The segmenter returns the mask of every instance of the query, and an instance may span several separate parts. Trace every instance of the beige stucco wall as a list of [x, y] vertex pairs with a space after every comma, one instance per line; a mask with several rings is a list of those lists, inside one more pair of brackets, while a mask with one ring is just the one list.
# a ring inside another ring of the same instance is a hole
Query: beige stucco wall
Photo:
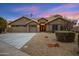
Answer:
[[[47, 28], [46, 28], [46, 31], [52, 31], [52, 26], [53, 24], [67, 25], [68, 23], [67, 21], [64, 21], [65, 20], [57, 19], [58, 20], [52, 21], [51, 22], [47, 24]], [[71, 25], [71, 24], [70, 24]], [[69, 26], [69, 25], [68, 26]], [[71, 27], [71, 26], [70, 27]]]
[[50, 26], [48, 25], [46, 25], [46, 30], [47, 32], [51, 31]]
[[48, 25], [47, 23], [46, 28], [47, 33], [48, 31], [52, 31], [52, 27], [49, 23]]

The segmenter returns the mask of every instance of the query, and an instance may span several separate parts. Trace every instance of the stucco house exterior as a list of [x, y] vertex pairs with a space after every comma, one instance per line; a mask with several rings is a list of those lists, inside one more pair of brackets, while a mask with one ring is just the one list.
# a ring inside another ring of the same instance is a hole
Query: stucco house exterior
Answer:
[[68, 20], [59, 15], [54, 16], [49, 18], [40, 18], [34, 19], [30, 19], [26, 17], [22, 17], [8, 24], [8, 30], [6, 31], [11, 32], [52, 32], [60, 30], [71, 30], [73, 26], [72, 22], [71, 22]]

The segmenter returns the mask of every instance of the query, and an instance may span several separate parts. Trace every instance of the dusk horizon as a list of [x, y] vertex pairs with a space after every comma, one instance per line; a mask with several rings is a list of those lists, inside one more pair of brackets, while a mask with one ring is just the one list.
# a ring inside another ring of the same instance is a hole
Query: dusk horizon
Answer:
[[7, 20], [11, 21], [19, 18], [20, 17], [24, 16], [30, 18], [38, 18], [45, 17], [49, 17], [53, 15], [57, 14], [73, 19], [79, 19], [79, 4], [78, 3], [74, 4], [76, 3], [1, 3], [0, 6], [0, 17], [2, 17], [6, 19]]

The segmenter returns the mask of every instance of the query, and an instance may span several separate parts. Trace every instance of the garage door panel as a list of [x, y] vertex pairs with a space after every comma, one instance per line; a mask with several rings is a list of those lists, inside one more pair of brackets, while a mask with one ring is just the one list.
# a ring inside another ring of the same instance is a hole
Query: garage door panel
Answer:
[[12, 32], [27, 32], [27, 31], [26, 27], [13, 27], [12, 30]]
[[30, 32], [37, 32], [37, 25], [30, 25]]

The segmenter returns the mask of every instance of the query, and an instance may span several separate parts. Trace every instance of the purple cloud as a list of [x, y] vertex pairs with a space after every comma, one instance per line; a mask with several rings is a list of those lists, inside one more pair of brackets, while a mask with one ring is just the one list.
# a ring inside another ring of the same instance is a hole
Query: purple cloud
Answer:
[[73, 9], [78, 7], [79, 4], [63, 4], [65, 5], [58, 6], [54, 8], [49, 9], [43, 13], [39, 15], [42, 17], [49, 17], [55, 14], [59, 14], [64, 16], [68, 16], [66, 17], [70, 16], [78, 18], [77, 17], [75, 17], [79, 15], [79, 12], [78, 11], [74, 11], [70, 10], [73, 8]]
[[29, 7], [18, 7], [13, 9], [14, 12], [33, 12], [34, 13], [39, 11], [39, 8], [35, 6], [31, 6]]

